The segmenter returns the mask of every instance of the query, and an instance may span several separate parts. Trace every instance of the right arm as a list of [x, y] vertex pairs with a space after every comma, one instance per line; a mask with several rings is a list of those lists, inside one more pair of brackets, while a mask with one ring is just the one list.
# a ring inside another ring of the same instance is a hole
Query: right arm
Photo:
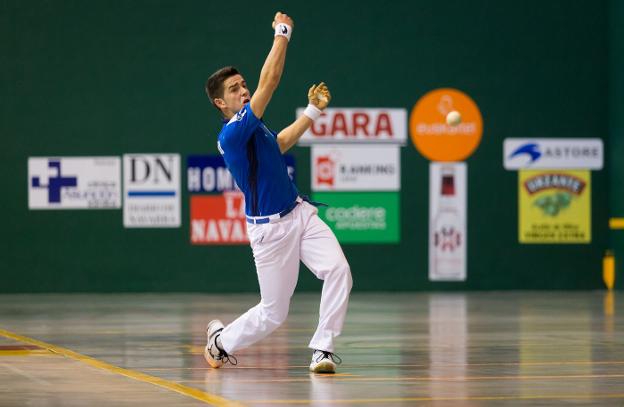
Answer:
[[[250, 100], [250, 106], [252, 111], [256, 117], [262, 118], [274, 92], [277, 88], [283, 72], [288, 43], [288, 39], [281, 35], [276, 35], [271, 49], [262, 68], [257, 89]], [[273, 26], [282, 23], [289, 25], [292, 29], [294, 25], [293, 20], [285, 14], [278, 12], [274, 18]]]

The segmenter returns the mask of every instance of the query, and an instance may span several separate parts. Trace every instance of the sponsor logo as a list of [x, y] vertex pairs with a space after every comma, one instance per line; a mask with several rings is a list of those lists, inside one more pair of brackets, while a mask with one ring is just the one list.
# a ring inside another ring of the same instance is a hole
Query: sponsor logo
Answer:
[[236, 121], [242, 121], [246, 113], [246, 109], [243, 108], [238, 112], [228, 121], [228, 125], [233, 123]]
[[320, 191], [398, 191], [400, 187], [400, 146], [371, 146], [359, 145], [357, 146], [312, 146], [312, 190]]
[[[375, 143], [404, 144], [406, 139], [406, 111], [401, 109], [363, 108], [359, 109], [351, 108], [329, 108], [324, 110], [321, 115], [303, 135], [299, 143], [303, 145], [335, 143]], [[303, 114], [304, 108], [297, 108], [297, 117]]]
[[530, 158], [530, 163], [535, 162], [542, 155], [537, 144], [533, 143], [529, 143], [521, 146], [512, 153], [509, 157], [511, 159], [517, 156], [524, 154], [528, 154]]
[[434, 231], [434, 241], [433, 243], [437, 250], [453, 252], [461, 246], [461, 233], [455, 227], [451, 225], [442, 226], [437, 230]]
[[282, 34], [287, 34], [288, 32], [288, 30], [286, 26], [284, 24], [283, 26], [282, 24], [281, 29]]
[[316, 180], [319, 185], [325, 184], [329, 186], [333, 186], [334, 184], [335, 162], [328, 156], [318, 156], [316, 159], [316, 165], [317, 173]]
[[467, 229], [466, 214], [466, 201], [467, 179], [466, 175], [467, 167], [465, 163], [443, 163], [431, 162], [429, 166], [429, 277], [430, 281], [465, 281], [467, 272], [466, 263], [466, 233]]
[[[223, 157], [216, 155], [193, 155], [187, 157], [187, 190], [192, 193], [206, 193], [236, 191], [240, 190], [229, 170], [227, 168]], [[295, 161], [293, 154], [284, 156], [289, 177], [293, 182], [296, 180]]]
[[45, 188], [48, 192], [48, 203], [61, 203], [61, 192], [62, 188], [73, 187], [77, 187], [77, 177], [73, 176], [65, 177], [61, 175], [61, 160], [49, 160], [48, 166], [54, 173], [48, 177], [48, 181], [45, 185], [41, 183], [41, 176], [35, 176], [31, 178], [31, 188]]
[[120, 161], [118, 157], [54, 157], [46, 158], [30, 157], [28, 161], [28, 181], [29, 209], [76, 209], [99, 208], [119, 208], [121, 204], [121, 198]]
[[518, 174], [518, 189], [519, 203], [518, 230], [520, 243], [591, 243], [591, 174], [589, 170], [527, 170], [521, 169]]
[[360, 229], [371, 230], [381, 230], [386, 229], [386, 209], [382, 207], [362, 207], [358, 205], [348, 207], [329, 207], [326, 212], [327, 221], [333, 222], [336, 228], [341, 229], [362, 230]]
[[[409, 121], [410, 136], [415, 147], [423, 156], [432, 161], [462, 161], [469, 157], [480, 144], [483, 128], [482, 116], [478, 107], [472, 98], [460, 90], [449, 88], [440, 88], [427, 93], [419, 99], [412, 109]], [[446, 117], [448, 113], [455, 110], [461, 112], [462, 122], [454, 126], [446, 124]]]
[[204, 196], [198, 195], [191, 196], [190, 207], [191, 218], [190, 237], [191, 243], [195, 245], [234, 244], [247, 244], [249, 241], [247, 236], [245, 212], [245, 203], [243, 194], [239, 192], [225, 192], [221, 195]]
[[341, 243], [396, 243], [400, 241], [399, 216], [399, 192], [362, 192], [350, 193], [318, 192], [313, 194], [313, 200], [326, 203], [330, 207], [319, 207], [319, 215], [332, 229]]
[[576, 195], [581, 194], [587, 184], [581, 179], [573, 175], [563, 174], [540, 174], [525, 181], [524, 185], [528, 193], [532, 195], [547, 189], [559, 189], [566, 190]]
[[597, 138], [589, 139], [558, 139], [554, 138], [534, 139], [519, 139], [509, 138], [504, 141], [503, 151], [504, 167], [509, 170], [525, 168], [544, 169], [601, 169], [603, 165], [603, 145], [602, 140]]
[[181, 223], [180, 209], [180, 156], [176, 154], [125, 154], [124, 159], [124, 227], [179, 227]]

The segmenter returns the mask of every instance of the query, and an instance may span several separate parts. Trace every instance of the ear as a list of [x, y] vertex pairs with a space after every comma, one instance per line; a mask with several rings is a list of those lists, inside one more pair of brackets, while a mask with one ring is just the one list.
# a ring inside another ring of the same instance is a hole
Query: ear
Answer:
[[221, 98], [215, 98], [214, 100], [214, 104], [220, 109], [222, 109], [226, 107], [226, 105], [225, 101]]

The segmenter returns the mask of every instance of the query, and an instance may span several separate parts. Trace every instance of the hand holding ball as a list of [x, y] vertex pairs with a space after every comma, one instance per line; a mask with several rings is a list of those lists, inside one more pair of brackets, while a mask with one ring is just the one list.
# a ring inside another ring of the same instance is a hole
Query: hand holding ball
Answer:
[[446, 123], [450, 126], [454, 126], [452, 127], [459, 125], [461, 122], [461, 116], [459, 112], [457, 111], [450, 111], [446, 116]]

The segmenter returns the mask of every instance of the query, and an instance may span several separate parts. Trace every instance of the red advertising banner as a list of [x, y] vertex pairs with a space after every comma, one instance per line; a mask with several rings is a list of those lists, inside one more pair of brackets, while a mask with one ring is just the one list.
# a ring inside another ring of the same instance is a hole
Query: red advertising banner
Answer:
[[190, 197], [190, 214], [191, 218], [190, 235], [191, 244], [200, 245], [249, 244], [246, 227], [244, 194], [238, 192], [225, 192], [221, 195], [195, 195]]

